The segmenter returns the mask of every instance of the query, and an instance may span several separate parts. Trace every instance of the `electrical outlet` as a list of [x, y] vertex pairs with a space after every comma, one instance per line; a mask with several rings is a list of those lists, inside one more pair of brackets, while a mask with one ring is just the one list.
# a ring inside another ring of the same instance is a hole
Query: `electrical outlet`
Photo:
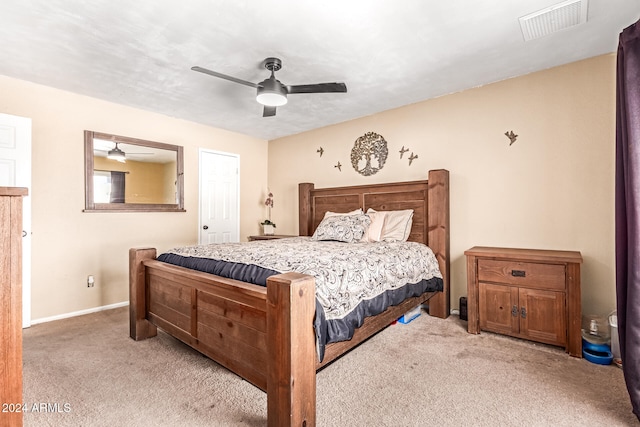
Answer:
[[94, 277], [93, 275], [89, 275], [87, 279], [87, 287], [92, 288], [90, 287], [94, 287], [95, 281]]

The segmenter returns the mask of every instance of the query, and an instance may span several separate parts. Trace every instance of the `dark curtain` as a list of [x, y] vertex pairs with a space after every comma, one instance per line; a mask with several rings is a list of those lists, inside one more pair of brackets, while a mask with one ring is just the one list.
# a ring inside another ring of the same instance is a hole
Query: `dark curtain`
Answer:
[[640, 20], [637, 23], [623, 30], [620, 35], [617, 60], [616, 109], [616, 187], [615, 191], [616, 239], [616, 283], [618, 330], [623, 368], [625, 380], [635, 415], [640, 419]]
[[121, 172], [111, 171], [111, 182], [110, 203], [125, 203], [125, 172]]

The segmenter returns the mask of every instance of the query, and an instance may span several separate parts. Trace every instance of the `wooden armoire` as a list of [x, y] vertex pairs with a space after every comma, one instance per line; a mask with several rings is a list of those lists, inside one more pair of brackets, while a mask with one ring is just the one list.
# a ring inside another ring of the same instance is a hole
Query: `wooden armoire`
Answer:
[[0, 400], [3, 404], [2, 425], [12, 426], [22, 426], [23, 420], [21, 409], [23, 402], [22, 371], [22, 211], [23, 197], [27, 195], [27, 189], [14, 187], [0, 187], [0, 329], [0, 376]]

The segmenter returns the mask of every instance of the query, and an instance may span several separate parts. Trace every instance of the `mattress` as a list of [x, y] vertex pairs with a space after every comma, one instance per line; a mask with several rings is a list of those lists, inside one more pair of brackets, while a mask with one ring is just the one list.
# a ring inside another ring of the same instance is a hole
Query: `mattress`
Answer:
[[325, 344], [350, 339], [366, 317], [376, 315], [408, 298], [421, 295], [426, 292], [443, 291], [443, 282], [436, 258], [430, 248], [423, 244], [412, 242], [347, 243], [331, 241], [317, 241], [307, 237], [297, 237], [276, 240], [187, 246], [172, 249], [157, 257], [159, 261], [263, 286], [269, 276], [289, 272], [296, 272], [313, 276], [316, 282], [316, 312], [314, 323], [319, 360], [323, 359]]

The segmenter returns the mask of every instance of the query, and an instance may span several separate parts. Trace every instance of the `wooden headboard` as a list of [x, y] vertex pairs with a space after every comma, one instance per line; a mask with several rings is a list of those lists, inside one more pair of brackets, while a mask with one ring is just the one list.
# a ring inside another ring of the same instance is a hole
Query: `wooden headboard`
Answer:
[[299, 183], [299, 235], [304, 236], [311, 236], [327, 211], [338, 212], [348, 212], [361, 208], [365, 211], [370, 208], [380, 211], [414, 209], [412, 229], [408, 240], [423, 243], [430, 247], [438, 260], [445, 283], [445, 291], [437, 298], [445, 298], [446, 315], [439, 317], [448, 317], [450, 305], [449, 284], [449, 171], [443, 169], [429, 171], [428, 180], [315, 189], [313, 183]]

